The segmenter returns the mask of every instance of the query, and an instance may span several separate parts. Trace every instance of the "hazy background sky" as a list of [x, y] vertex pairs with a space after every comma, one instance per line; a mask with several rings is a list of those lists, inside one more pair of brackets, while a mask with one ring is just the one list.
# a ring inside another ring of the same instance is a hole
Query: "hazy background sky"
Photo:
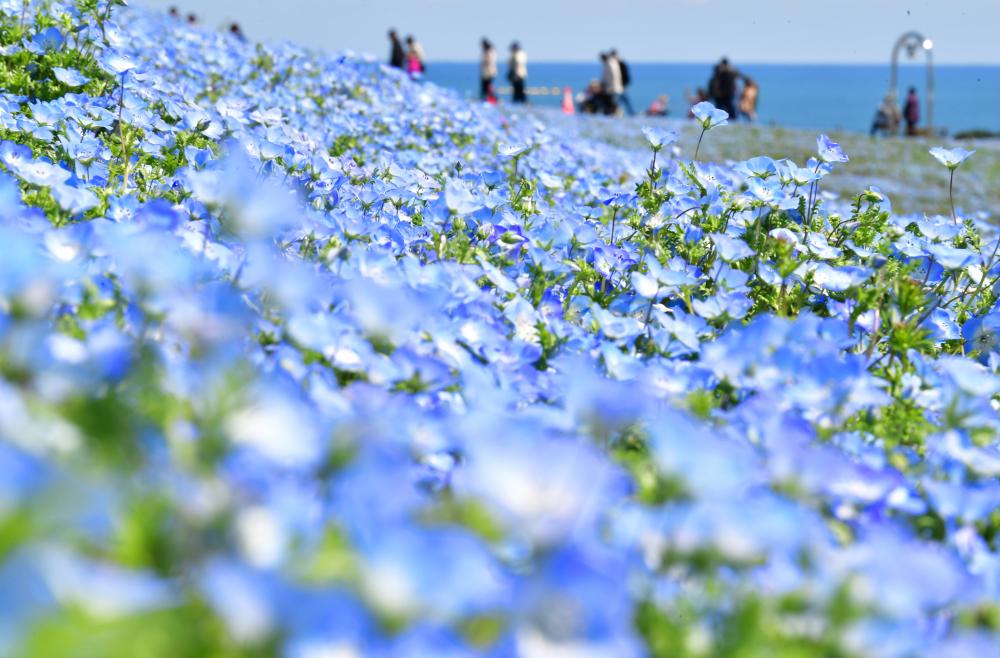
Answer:
[[349, 49], [384, 56], [387, 50], [386, 30], [390, 27], [418, 36], [431, 61], [463, 61], [478, 58], [478, 39], [485, 35], [504, 47], [515, 37], [521, 41], [533, 61], [592, 61], [599, 50], [615, 46], [631, 61], [678, 62], [710, 62], [724, 54], [741, 63], [886, 63], [894, 40], [905, 30], [916, 29], [933, 39], [936, 62], [1000, 64], [1000, 0], [374, 0], [131, 0], [131, 4], [164, 9], [175, 4], [183, 13], [194, 12], [210, 27], [236, 19], [251, 39], [286, 40], [331, 51]]

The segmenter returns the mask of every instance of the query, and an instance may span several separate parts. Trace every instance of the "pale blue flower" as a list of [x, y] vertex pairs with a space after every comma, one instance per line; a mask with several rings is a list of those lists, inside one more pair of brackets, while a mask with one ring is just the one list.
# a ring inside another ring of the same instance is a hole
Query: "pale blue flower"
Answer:
[[728, 124], [729, 114], [725, 111], [717, 108], [708, 101], [703, 101], [691, 107], [691, 113], [706, 131], [716, 127], [723, 126]]
[[820, 160], [826, 163], [835, 164], [848, 162], [849, 158], [838, 143], [832, 141], [826, 134], [821, 134], [817, 139], [817, 150]]
[[975, 150], [969, 150], [959, 147], [949, 149], [941, 147], [932, 147], [929, 152], [936, 160], [951, 170], [955, 169], [976, 152]]
[[80, 87], [85, 85], [89, 82], [88, 78], [76, 70], [59, 67], [54, 67], [53, 72], [58, 81], [70, 87]]
[[674, 143], [678, 139], [678, 135], [676, 131], [657, 127], [643, 126], [642, 132], [648, 142], [653, 149], [658, 151], [664, 147]]

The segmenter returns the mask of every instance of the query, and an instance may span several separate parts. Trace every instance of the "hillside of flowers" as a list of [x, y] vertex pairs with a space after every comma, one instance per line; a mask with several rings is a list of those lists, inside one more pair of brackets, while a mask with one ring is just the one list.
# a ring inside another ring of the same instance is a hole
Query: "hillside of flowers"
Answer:
[[257, 45], [103, 0], [0, 0], [0, 656], [202, 658], [520, 657], [525, 658], [952, 658], [1000, 656], [1000, 238], [986, 207], [962, 210], [962, 175], [977, 162], [969, 150], [939, 148], [923, 155], [953, 185], [946, 215], [899, 215], [878, 188], [835, 198], [823, 189], [827, 174], [851, 168], [850, 154], [823, 135], [808, 163], [760, 157], [725, 164], [702, 161], [700, 146], [733, 127], [712, 106], [697, 107], [698, 141], [679, 139], [667, 124], [643, 130], [648, 149], [626, 150], [581, 137], [571, 122], [472, 104], [357, 55], [325, 56], [288, 45]]

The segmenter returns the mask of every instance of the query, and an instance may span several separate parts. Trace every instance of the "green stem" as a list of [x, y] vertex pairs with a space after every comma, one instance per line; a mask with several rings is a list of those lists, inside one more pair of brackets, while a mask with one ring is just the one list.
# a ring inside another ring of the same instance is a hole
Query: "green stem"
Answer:
[[130, 156], [128, 147], [126, 142], [122, 118], [124, 102], [124, 82], [125, 74], [122, 74], [121, 85], [121, 91], [118, 112], [118, 130], [121, 143], [123, 159], [123, 192], [127, 190], [129, 182]]
[[[818, 188], [819, 179], [818, 178], [812, 182], [810, 188], [807, 212], [806, 227], [806, 233], [811, 225], [814, 213], [814, 206], [816, 199], [816, 195]], [[814, 169], [814, 174], [818, 174], [820, 164], [818, 161]]]
[[[1000, 236], [998, 239], [990, 258], [986, 263], [982, 271], [979, 283], [970, 300], [975, 300], [982, 290], [987, 277], [987, 274], [992, 267], [996, 258], [997, 254], [1000, 249]], [[968, 291], [970, 286], [967, 285], [961, 296], [963, 298]]]
[[879, 337], [881, 329], [881, 308], [875, 308], [875, 315], [873, 331], [868, 347], [865, 354], [867, 359], [870, 361], [873, 356]]
[[694, 160], [697, 161], [701, 143], [703, 138], [706, 130], [704, 126], [700, 135], [696, 146], [696, 150], [694, 156]]
[[953, 222], [957, 224], [958, 220], [956, 214], [953, 193], [953, 184], [954, 180], [955, 168], [950, 169], [949, 192], [949, 197]]
[[650, 299], [645, 316], [644, 323], [648, 332], [651, 334], [651, 329], [649, 326], [651, 319], [652, 310], [654, 305], [655, 297]]

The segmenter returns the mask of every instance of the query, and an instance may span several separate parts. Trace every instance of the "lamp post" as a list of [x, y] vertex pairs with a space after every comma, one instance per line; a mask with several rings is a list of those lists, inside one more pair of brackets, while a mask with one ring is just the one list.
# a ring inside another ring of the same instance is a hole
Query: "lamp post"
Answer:
[[909, 31], [900, 36], [893, 47], [891, 65], [890, 91], [896, 98], [898, 81], [898, 68], [900, 51], [905, 48], [908, 56], [911, 60], [915, 56], [918, 50], [923, 50], [927, 57], [927, 80], [926, 105], [927, 127], [929, 131], [933, 129], [934, 74], [933, 69], [933, 41], [916, 31]]

